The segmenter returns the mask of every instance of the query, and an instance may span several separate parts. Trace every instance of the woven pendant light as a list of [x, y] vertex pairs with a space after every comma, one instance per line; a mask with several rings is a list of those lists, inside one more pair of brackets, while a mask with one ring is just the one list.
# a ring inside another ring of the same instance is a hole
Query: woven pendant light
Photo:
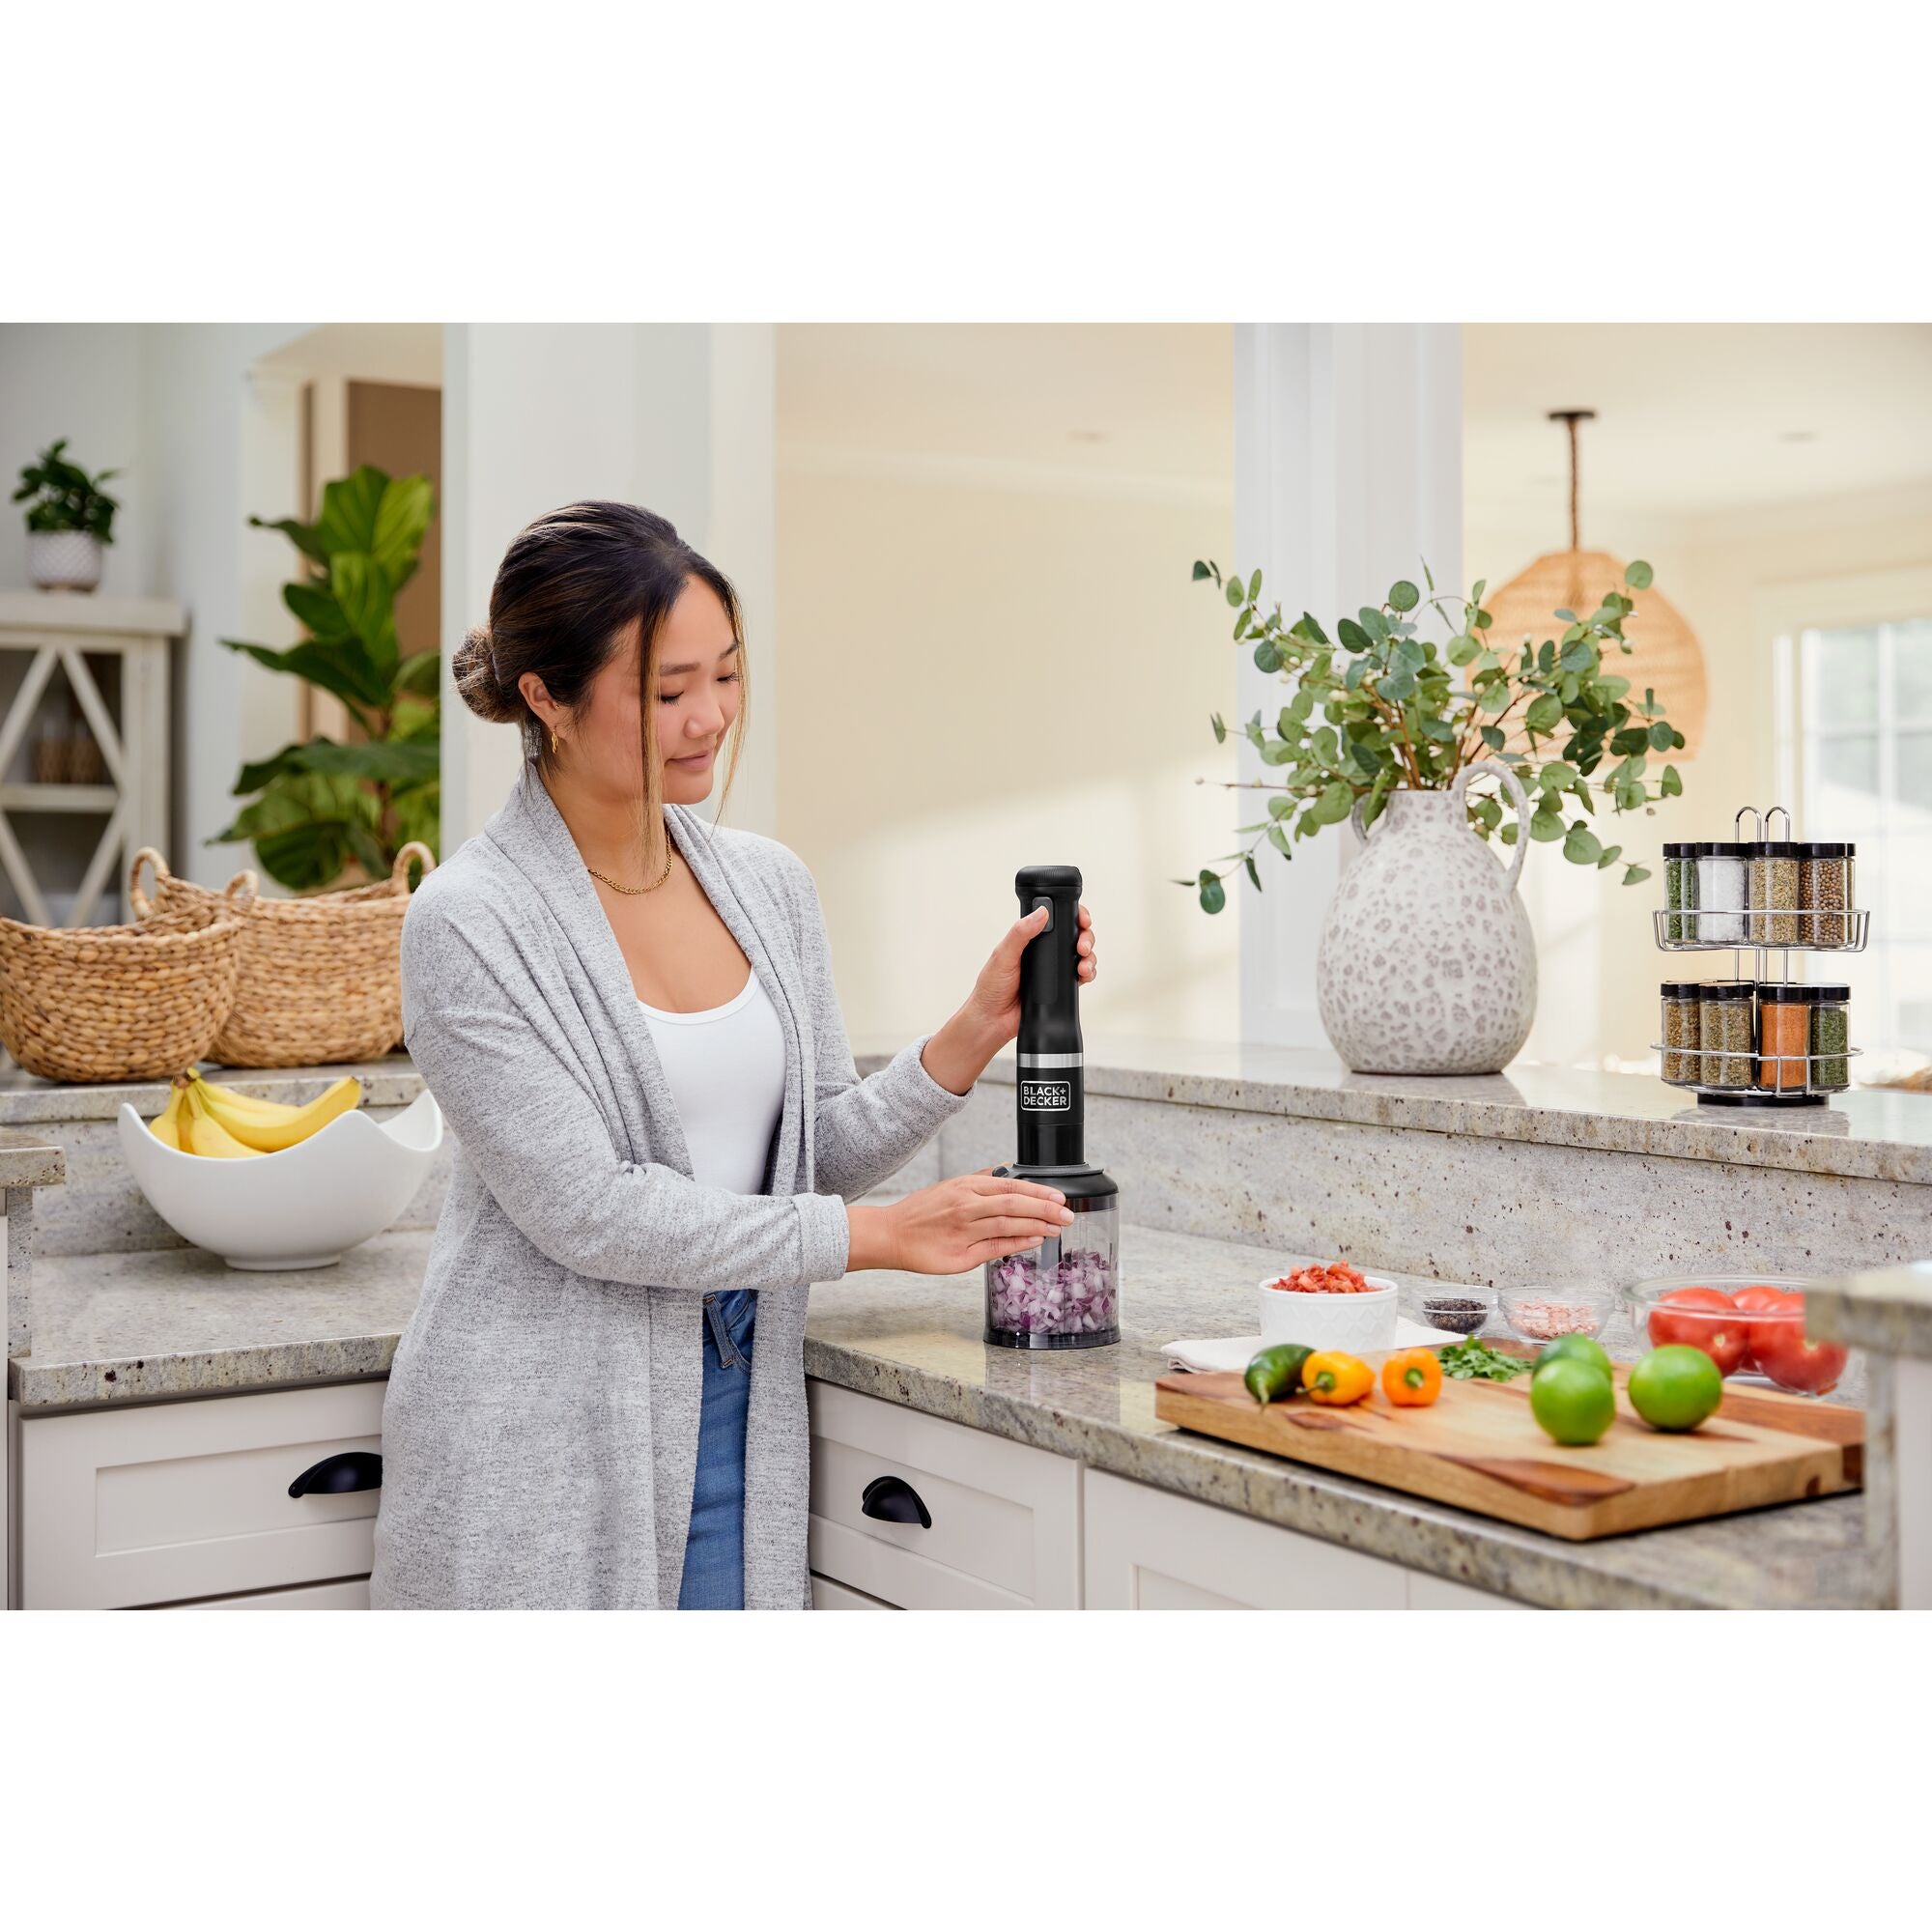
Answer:
[[1494, 648], [1518, 647], [1525, 637], [1537, 642], [1560, 633], [1554, 611], [1568, 610], [1584, 619], [1598, 609], [1605, 593], [1614, 589], [1631, 598], [1635, 608], [1623, 628], [1634, 648], [1628, 656], [1609, 646], [1605, 659], [1605, 671], [1628, 678], [1632, 687], [1626, 702], [1640, 706], [1646, 687], [1653, 689], [1666, 718], [1686, 738], [1678, 758], [1694, 759], [1700, 747], [1707, 712], [1707, 685], [1701, 646], [1686, 619], [1656, 589], [1631, 590], [1624, 582], [1625, 563], [1606, 552], [1581, 549], [1578, 511], [1577, 422], [1595, 418], [1594, 410], [1550, 411], [1550, 420], [1567, 423], [1571, 454], [1571, 545], [1567, 551], [1545, 554], [1483, 600], [1493, 620], [1489, 636]]

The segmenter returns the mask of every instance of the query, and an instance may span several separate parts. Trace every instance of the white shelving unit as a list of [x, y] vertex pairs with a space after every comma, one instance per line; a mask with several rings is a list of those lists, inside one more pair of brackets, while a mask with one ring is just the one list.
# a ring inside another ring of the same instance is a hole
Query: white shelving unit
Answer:
[[[22, 918], [52, 924], [45, 873], [48, 842], [34, 829], [48, 814], [79, 814], [103, 822], [64, 923], [113, 923], [120, 916], [117, 885], [128, 859], [144, 844], [168, 849], [169, 691], [172, 641], [184, 633], [182, 610], [167, 601], [33, 591], [0, 592], [0, 672], [6, 676], [5, 716], [0, 716], [0, 868], [17, 895]], [[57, 680], [65, 680], [82, 721], [99, 748], [105, 781], [99, 783], [33, 782], [21, 754], [29, 745], [38, 713]], [[118, 704], [110, 704], [86, 659], [102, 655], [118, 659]], [[104, 893], [113, 899], [104, 923], [95, 916]]]

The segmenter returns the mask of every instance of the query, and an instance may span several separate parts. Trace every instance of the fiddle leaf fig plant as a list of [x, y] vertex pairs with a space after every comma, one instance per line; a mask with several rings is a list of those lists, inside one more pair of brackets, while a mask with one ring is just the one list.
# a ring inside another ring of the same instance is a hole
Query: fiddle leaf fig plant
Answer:
[[[1468, 799], [1469, 823], [1482, 838], [1557, 843], [1572, 863], [1606, 870], [1624, 855], [1591, 824], [1602, 803], [1614, 814], [1654, 810], [1656, 801], [1682, 793], [1681, 776], [1669, 762], [1653, 775], [1650, 759], [1685, 746], [1649, 688], [1637, 703], [1615, 665], [1634, 648], [1624, 630], [1635, 604], [1612, 587], [1589, 615], [1558, 610], [1552, 634], [1540, 640], [1496, 639], [1480, 580], [1465, 599], [1443, 599], [1424, 563], [1426, 593], [1407, 580], [1395, 582], [1382, 604], [1335, 622], [1333, 639], [1307, 611], [1289, 624], [1279, 603], [1263, 614], [1261, 572], [1224, 575], [1213, 561], [1195, 562], [1194, 581], [1211, 581], [1235, 611], [1233, 637], [1250, 648], [1258, 669], [1278, 675], [1293, 692], [1270, 725], [1258, 709], [1242, 732], [1279, 780], [1243, 786], [1270, 792], [1265, 819], [1236, 830], [1257, 835], [1244, 849], [1221, 857], [1240, 865], [1257, 891], [1263, 882], [1253, 854], [1264, 841], [1292, 861], [1294, 844], [1347, 819], [1359, 801], [1365, 825], [1374, 822], [1394, 788], [1441, 789], [1489, 759], [1511, 767], [1532, 804], [1526, 829], [1499, 796]], [[1196, 892], [1203, 911], [1216, 914], [1226, 905], [1225, 874], [1209, 867], [1175, 882]], [[1435, 611], [1450, 633], [1440, 641], [1421, 637], [1417, 612]], [[1639, 560], [1625, 571], [1625, 589], [1648, 589], [1652, 568]], [[1635, 885], [1651, 875], [1645, 866], [1626, 861], [1622, 884]], [[1209, 719], [1217, 742], [1225, 742], [1228, 726], [1218, 713]]]
[[222, 643], [272, 670], [301, 678], [338, 697], [365, 736], [341, 745], [325, 736], [293, 744], [241, 770], [233, 794], [252, 799], [210, 843], [250, 840], [265, 871], [295, 893], [325, 890], [356, 861], [371, 879], [386, 876], [400, 846], [415, 838], [438, 850], [440, 807], [440, 654], [433, 650], [403, 655], [394, 619], [394, 597], [415, 570], [434, 509], [432, 486], [424, 475], [394, 479], [372, 465], [327, 485], [316, 524], [249, 518], [251, 526], [282, 531], [304, 560], [300, 576], [283, 586], [283, 602], [310, 635], [287, 650], [222, 638]]

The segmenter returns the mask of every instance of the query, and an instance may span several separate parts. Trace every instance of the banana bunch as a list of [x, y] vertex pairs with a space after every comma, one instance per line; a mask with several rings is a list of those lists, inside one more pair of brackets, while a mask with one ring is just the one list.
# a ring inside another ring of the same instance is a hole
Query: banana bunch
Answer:
[[313, 1135], [332, 1120], [360, 1104], [361, 1083], [351, 1075], [337, 1081], [315, 1099], [300, 1107], [250, 1096], [205, 1080], [197, 1070], [176, 1080], [166, 1109], [148, 1123], [157, 1140], [178, 1151], [214, 1158], [239, 1158], [285, 1150]]

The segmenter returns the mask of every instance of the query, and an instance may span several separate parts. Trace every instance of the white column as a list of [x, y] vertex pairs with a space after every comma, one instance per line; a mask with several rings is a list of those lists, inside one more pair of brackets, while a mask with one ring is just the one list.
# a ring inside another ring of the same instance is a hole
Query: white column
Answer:
[[[469, 628], [485, 620], [495, 573], [511, 539], [532, 518], [572, 499], [606, 497], [637, 502], [661, 513], [735, 582], [744, 595], [754, 649], [768, 643], [773, 562], [772, 332], [767, 328], [714, 328], [701, 326], [450, 326], [444, 337], [443, 645], [446, 666]], [[442, 848], [446, 855], [487, 821], [516, 780], [518, 734], [470, 715], [444, 673]], [[756, 734], [734, 785], [728, 822], [769, 832], [774, 814], [770, 649], [763, 648]]]
[[[1421, 582], [1424, 557], [1439, 588], [1455, 589], [1462, 569], [1461, 344], [1455, 326], [1245, 325], [1236, 327], [1236, 567], [1263, 570], [1264, 604], [1279, 599], [1289, 618], [1310, 610], [1332, 637], [1334, 620], [1382, 599], [1399, 577]], [[1241, 901], [1241, 1037], [1289, 1046], [1323, 1046], [1315, 994], [1316, 938], [1351, 839], [1345, 826], [1299, 845], [1292, 863], [1264, 845], [1255, 854], [1264, 892], [1231, 876], [1229, 895]], [[1269, 725], [1293, 689], [1245, 658], [1238, 670], [1236, 724], [1259, 712]], [[1253, 822], [1264, 814], [1264, 793], [1235, 793], [1230, 825]], [[1273, 774], [1243, 740], [1238, 778], [1268, 781]]]

